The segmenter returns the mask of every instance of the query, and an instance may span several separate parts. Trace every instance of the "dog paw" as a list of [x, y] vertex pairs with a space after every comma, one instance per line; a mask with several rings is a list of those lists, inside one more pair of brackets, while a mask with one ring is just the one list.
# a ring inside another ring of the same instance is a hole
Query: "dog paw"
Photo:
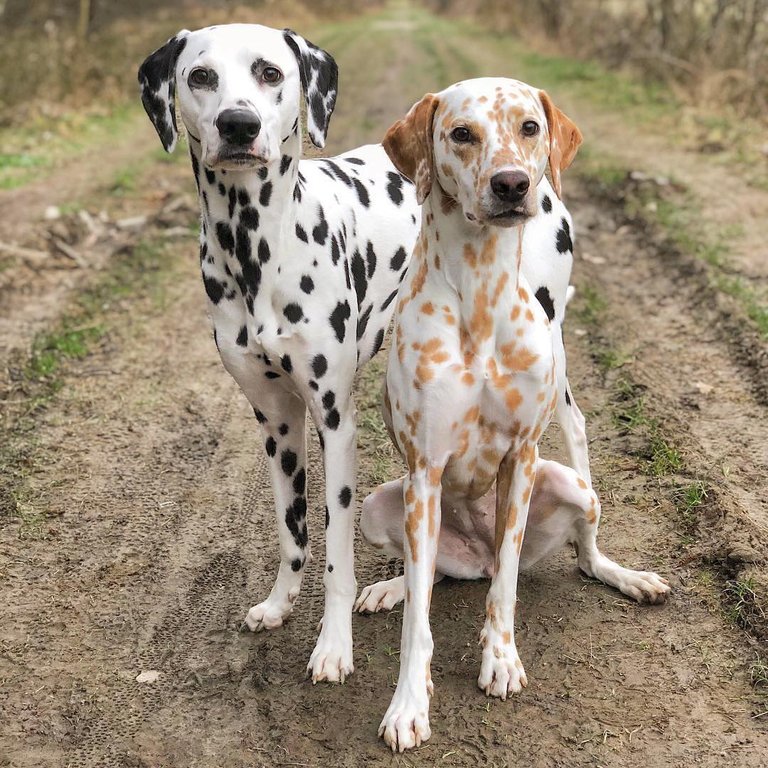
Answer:
[[250, 609], [244, 620], [243, 628], [247, 627], [251, 632], [258, 632], [264, 630], [276, 629], [282, 625], [287, 617], [292, 613], [293, 607], [293, 601], [279, 601], [268, 598], [268, 599]]
[[332, 622], [323, 621], [321, 631], [307, 667], [307, 673], [311, 676], [313, 684], [322, 681], [344, 683], [346, 678], [353, 673], [353, 647], [351, 631], [351, 622], [348, 628], [342, 628]]
[[361, 613], [372, 613], [380, 611], [388, 611], [404, 599], [404, 578], [400, 576], [389, 580], [377, 582], [364, 588], [354, 606], [354, 610]]
[[488, 643], [483, 649], [480, 674], [478, 680], [478, 686], [489, 696], [493, 696], [505, 700], [510, 693], [519, 693], [527, 684], [527, 678], [521, 661], [514, 645], [497, 645]]
[[399, 697], [397, 691], [379, 727], [378, 734], [390, 748], [394, 752], [402, 752], [419, 746], [431, 736], [428, 713], [429, 707], [429, 698], [427, 694], [418, 701], [410, 697]]
[[617, 587], [625, 594], [640, 603], [659, 604], [666, 602], [671, 590], [669, 583], [666, 579], [653, 572], [637, 571], [626, 570], [618, 579]]

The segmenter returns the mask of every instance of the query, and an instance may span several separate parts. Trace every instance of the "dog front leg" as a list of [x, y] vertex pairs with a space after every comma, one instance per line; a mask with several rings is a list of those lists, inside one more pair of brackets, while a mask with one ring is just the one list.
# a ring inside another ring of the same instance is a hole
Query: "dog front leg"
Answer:
[[322, 410], [313, 406], [313, 414], [322, 438], [326, 492], [326, 559], [324, 575], [325, 605], [319, 637], [310, 659], [307, 670], [313, 681], [343, 682], [354, 670], [351, 616], [356, 593], [356, 581], [354, 571], [354, 540], [356, 476], [356, 429], [354, 405], [350, 393], [337, 391], [332, 402], [327, 394], [323, 397]]
[[506, 699], [508, 693], [518, 693], [528, 682], [516, 648], [514, 633], [514, 622], [519, 563], [531, 496], [535, 480], [538, 452], [536, 444], [526, 443], [519, 451], [511, 452], [502, 460], [497, 479], [496, 523], [495, 538], [496, 560], [494, 573], [486, 601], [486, 620], [480, 636], [482, 656], [478, 686], [488, 695]]
[[394, 752], [417, 746], [431, 736], [428, 714], [433, 687], [430, 671], [433, 644], [429, 621], [429, 615], [441, 519], [440, 486], [439, 472], [418, 470], [407, 477], [404, 484], [405, 516], [404, 578], [405, 582], [405, 597], [398, 683], [394, 696], [379, 728], [379, 734]]
[[306, 407], [303, 400], [286, 392], [265, 397], [262, 391], [261, 403], [253, 406], [265, 436], [264, 444], [273, 488], [280, 552], [280, 561], [276, 580], [267, 599], [249, 609], [244, 623], [253, 631], [279, 627], [292, 611], [294, 603], [299, 594], [305, 566], [309, 553], [306, 519]]

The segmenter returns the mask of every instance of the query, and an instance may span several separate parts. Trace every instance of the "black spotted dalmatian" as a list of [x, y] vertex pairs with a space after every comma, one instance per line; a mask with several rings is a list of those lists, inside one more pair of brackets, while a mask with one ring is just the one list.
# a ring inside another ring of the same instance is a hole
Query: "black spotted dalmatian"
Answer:
[[[263, 430], [273, 488], [280, 547], [278, 575], [269, 596], [249, 610], [244, 623], [253, 631], [280, 627], [293, 610], [309, 555], [307, 524], [305, 424], [307, 407], [317, 428], [324, 457], [326, 508], [325, 608], [319, 637], [307, 668], [313, 680], [342, 681], [353, 671], [351, 618], [356, 590], [353, 562], [356, 464], [355, 410], [351, 391], [355, 372], [380, 349], [418, 232], [420, 213], [413, 184], [396, 169], [380, 145], [368, 145], [330, 159], [300, 160], [302, 141], [301, 92], [307, 101], [307, 130], [313, 145], [323, 148], [337, 93], [337, 65], [331, 56], [292, 31], [236, 24], [181, 31], [146, 59], [139, 70], [142, 102], [167, 152], [173, 151], [178, 137], [175, 98], [189, 138], [190, 154], [201, 206], [200, 262], [217, 344], [223, 364], [245, 393]], [[530, 280], [549, 317], [561, 321], [572, 256], [570, 216], [545, 179], [537, 192], [542, 213], [526, 227], [525, 243], [537, 257]], [[558, 412], [573, 465], [588, 479], [588, 460], [582, 415], [570, 397], [567, 414]]]

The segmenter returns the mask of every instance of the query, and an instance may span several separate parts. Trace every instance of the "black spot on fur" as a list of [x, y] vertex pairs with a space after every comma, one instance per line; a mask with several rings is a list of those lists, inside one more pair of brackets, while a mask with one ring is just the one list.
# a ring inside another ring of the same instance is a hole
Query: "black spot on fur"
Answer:
[[261, 238], [259, 242], [258, 249], [258, 257], [260, 263], [265, 263], [269, 261], [271, 254], [269, 246], [267, 242], [264, 238]]
[[327, 567], [327, 568], [329, 572], [333, 572], [334, 568], [335, 567], [331, 564], [330, 563]]
[[394, 204], [398, 206], [402, 204], [403, 198], [402, 190], [403, 178], [398, 172], [388, 172], [387, 177], [388, 175], [387, 193]]
[[397, 271], [402, 267], [405, 262], [407, 256], [404, 247], [400, 246], [394, 255], [391, 259], [390, 263], [390, 267], [393, 271]]
[[397, 295], [398, 290], [396, 289], [390, 293], [390, 294], [381, 306], [379, 310], [383, 311], [387, 309]]
[[287, 354], [281, 357], [281, 366], [287, 373], [291, 373], [293, 369], [292, 362], [290, 356]]
[[549, 196], [545, 194], [542, 199], [542, 208], [545, 213], [550, 213], [552, 210], [552, 202]]
[[376, 355], [380, 349], [383, 343], [385, 334], [384, 329], [380, 329], [377, 334], [372, 352], [372, 356]]
[[367, 275], [369, 279], [372, 277], [376, 267], [377, 259], [374, 251], [372, 242], [369, 241], [367, 245], [366, 251], [366, 255]]
[[277, 446], [276, 442], [272, 436], [269, 436], [266, 441], [265, 446], [266, 451], [268, 456], [273, 457], [276, 455]]
[[294, 492], [298, 495], [303, 495], [305, 491], [306, 481], [306, 476], [305, 469], [301, 468], [296, 474], [293, 479], [293, 486]]
[[370, 205], [370, 200], [368, 192], [364, 185], [357, 179], [353, 179], [354, 186], [361, 204], [367, 209]]
[[215, 174], [211, 169], [205, 168], [205, 173], [206, 179], [209, 185], [213, 185], [216, 179]]
[[565, 401], [568, 406], [572, 405], [571, 404], [571, 399], [569, 391], [567, 387], [566, 386], [565, 393]]
[[555, 310], [553, 300], [546, 286], [542, 286], [536, 291], [535, 296], [541, 305], [550, 321], [555, 317]]
[[292, 323], [297, 323], [303, 318], [303, 311], [301, 306], [295, 303], [290, 303], [284, 307], [283, 312], [284, 316]]
[[244, 227], [251, 230], [257, 230], [259, 223], [259, 214], [257, 209], [249, 205], [241, 209], [240, 218], [240, 224]]
[[204, 275], [203, 278], [206, 292], [211, 302], [215, 305], [217, 305], [221, 299], [224, 293], [224, 285], [215, 279]]
[[314, 282], [311, 277], [307, 275], [303, 275], [300, 282], [300, 288], [304, 293], [309, 294], [314, 290]]
[[318, 379], [323, 377], [327, 371], [328, 366], [326, 357], [321, 354], [316, 354], [312, 361], [312, 369], [315, 376]]
[[340, 343], [344, 341], [346, 330], [346, 322], [352, 313], [349, 304], [346, 300], [343, 302], [338, 302], [335, 308], [329, 318], [330, 323], [334, 330], [337, 339]]
[[234, 249], [234, 238], [230, 226], [224, 222], [217, 222], [216, 227], [216, 232], [218, 241], [222, 249], [231, 253]]
[[365, 264], [360, 253], [356, 250], [351, 260], [351, 268], [359, 308], [367, 292], [367, 280]]
[[368, 322], [370, 318], [373, 307], [373, 304], [369, 305], [364, 313], [358, 317], [356, 332], [357, 341], [361, 339], [365, 333], [367, 329]]
[[313, 235], [313, 240], [320, 245], [324, 245], [328, 235], [328, 225], [321, 206], [319, 210], [320, 219], [318, 223], [314, 228], [312, 233]]
[[256, 408], [254, 408], [254, 413], [257, 420], [260, 424], [264, 424], [267, 420], [266, 416], [259, 410]]
[[304, 242], [308, 244], [308, 237], [306, 232], [300, 224], [296, 223], [295, 231], [298, 238]]
[[327, 529], [329, 525], [330, 520], [328, 507], [326, 505], [325, 508], [325, 528]]
[[302, 563], [301, 559], [297, 558], [293, 559], [291, 563], [291, 567], [292, 571], [297, 572], [301, 570], [302, 564]]
[[348, 486], [344, 486], [339, 493], [339, 502], [343, 508], [348, 508], [351, 502], [352, 495], [351, 490]]
[[272, 193], [272, 182], [267, 181], [262, 186], [259, 198], [259, 202], [261, 206], [267, 207], [270, 201]]
[[285, 436], [288, 433], [289, 429], [288, 425], [285, 423], [283, 423], [279, 426], [278, 431], [281, 436]]
[[266, 371], [265, 373], [265, 377], [269, 379], [273, 379], [280, 378], [280, 374], [274, 371]]
[[333, 407], [327, 414], [325, 421], [326, 426], [331, 430], [335, 430], [338, 428], [340, 421], [340, 415], [337, 409]]
[[336, 177], [349, 187], [352, 187], [353, 183], [351, 178], [334, 162], [330, 160], [323, 160], [323, 162], [326, 167], [320, 169], [327, 175], [332, 178]]
[[246, 326], [242, 326], [236, 339], [237, 345], [245, 347], [248, 342], [248, 332]]
[[573, 245], [570, 233], [570, 228], [566, 219], [562, 217], [561, 224], [562, 228], [557, 231], [556, 245], [558, 252], [562, 254], [573, 251]]
[[338, 241], [335, 235], [331, 235], [331, 255], [332, 261], [334, 265], [338, 262], [341, 254]]
[[237, 197], [235, 186], [231, 186], [228, 191], [228, 215], [229, 219], [232, 219], [235, 209]]
[[364, 165], [365, 161], [359, 158], [353, 157], [346, 157], [342, 159], [346, 162], [357, 165]]
[[280, 169], [279, 172], [281, 176], [285, 174], [290, 166], [292, 161], [292, 157], [287, 155], [283, 155], [281, 159]]
[[335, 403], [335, 393], [329, 389], [322, 397], [322, 402], [323, 406], [327, 411], [334, 407]]
[[298, 457], [296, 453], [289, 449], [284, 449], [281, 454], [281, 467], [286, 476], [291, 477], [296, 470]]

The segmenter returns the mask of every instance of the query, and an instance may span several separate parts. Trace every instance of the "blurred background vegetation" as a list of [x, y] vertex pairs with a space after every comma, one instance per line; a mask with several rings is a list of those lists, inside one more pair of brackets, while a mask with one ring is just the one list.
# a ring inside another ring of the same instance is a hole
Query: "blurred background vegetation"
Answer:
[[524, 37], [527, 44], [552, 49], [553, 43], [561, 53], [581, 59], [596, 59], [608, 67], [626, 69], [652, 83], [662, 83], [672, 89], [681, 101], [717, 109], [730, 108], [740, 114], [766, 118], [768, 111], [768, 0], [428, 0], [432, 9], [444, 13], [469, 13], [494, 29]]
[[[761, 118], [768, 114], [768, 0], [427, 0], [423, 3], [439, 13], [469, 15], [487, 27], [524, 38], [530, 47], [557, 51], [576, 58], [596, 60], [610, 68], [628, 69], [650, 82], [667, 85], [680, 101]], [[64, 109], [94, 104], [103, 107], [135, 97], [135, 65], [164, 38], [171, 35], [183, 24], [192, 27], [215, 16], [222, 22], [238, 20], [280, 24], [281, 18], [314, 20], [346, 15], [381, 4], [371, 0], [254, 0], [246, 5], [232, 0], [163, 0], [33, 0], [0, 0], [0, 73], [0, 125], [22, 124], [31, 114], [55, 117]]]

